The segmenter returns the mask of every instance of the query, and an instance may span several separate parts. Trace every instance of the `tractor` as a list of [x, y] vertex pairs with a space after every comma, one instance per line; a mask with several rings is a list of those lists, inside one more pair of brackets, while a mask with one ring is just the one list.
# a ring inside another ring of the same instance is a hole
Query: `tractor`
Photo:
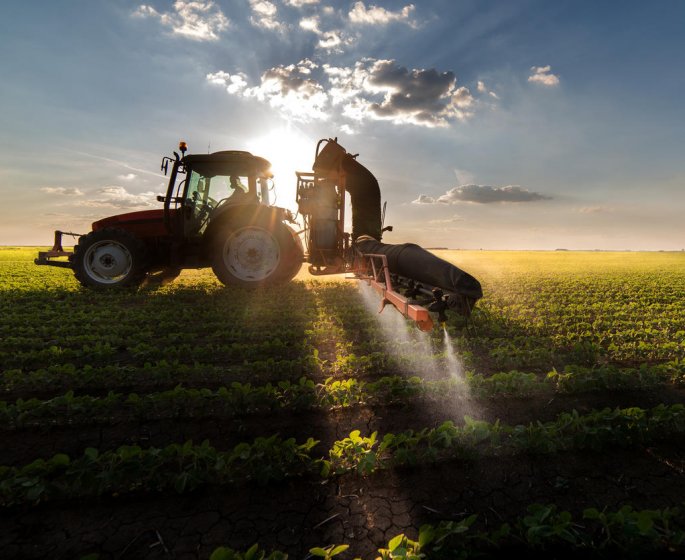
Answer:
[[[145, 280], [166, 282], [177, 276], [182, 269], [211, 267], [220, 281], [226, 285], [256, 286], [292, 280], [301, 268], [304, 258], [303, 246], [299, 236], [289, 224], [296, 224], [291, 210], [269, 205], [269, 192], [272, 187], [271, 165], [267, 160], [245, 151], [221, 151], [210, 154], [187, 154], [186, 142], [181, 142], [173, 157], [164, 157], [160, 168], [169, 178], [166, 195], [157, 197], [163, 208], [116, 215], [92, 223], [92, 231], [84, 235], [56, 231], [53, 250], [39, 253], [36, 263], [72, 268], [77, 279], [83, 286], [107, 289], [123, 286], [138, 286]], [[79, 236], [72, 254], [62, 249], [63, 234]], [[66, 262], [55, 257], [68, 257]]]
[[[381, 309], [389, 303], [423, 330], [433, 329], [432, 312], [444, 323], [448, 309], [468, 318], [482, 292], [480, 283], [472, 276], [413, 243], [385, 245], [380, 238], [393, 227], [384, 225], [385, 206], [381, 207], [380, 187], [374, 175], [336, 141], [329, 138], [318, 141], [311, 172], [296, 172], [298, 216], [286, 209], [269, 205], [269, 194], [273, 184], [269, 161], [245, 151], [222, 151], [209, 154], [186, 154], [187, 146], [182, 141], [173, 157], [163, 157], [161, 168], [169, 178], [166, 195], [158, 197], [164, 208], [110, 216], [92, 223], [92, 231], [85, 235], [56, 231], [53, 249], [39, 253], [36, 264], [71, 268], [82, 286], [106, 289], [139, 285], [144, 281], [163, 283], [176, 277], [182, 269], [210, 267], [225, 286], [255, 287], [289, 282], [307, 261], [311, 275], [346, 273], [373, 286], [381, 298]], [[79, 237], [72, 253], [62, 249], [62, 235]], [[344, 232], [347, 194], [350, 202], [352, 233]], [[289, 224], [297, 225], [299, 217], [304, 229], [297, 231]], [[306, 253], [300, 235], [304, 236]]]

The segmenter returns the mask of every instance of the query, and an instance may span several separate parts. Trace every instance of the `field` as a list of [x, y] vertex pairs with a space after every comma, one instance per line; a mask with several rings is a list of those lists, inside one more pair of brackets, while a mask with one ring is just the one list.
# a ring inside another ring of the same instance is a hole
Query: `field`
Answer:
[[32, 265], [36, 248], [0, 248], [0, 434], [0, 555], [4, 558], [261, 558], [307, 558], [463, 558], [519, 552], [542, 557], [642, 557], [655, 551], [675, 557], [685, 553], [685, 275], [685, 253], [654, 253], [435, 251], [481, 280], [485, 294], [468, 325], [454, 317], [430, 334], [421, 333], [391, 309], [377, 314], [379, 302], [355, 282], [338, 277], [316, 281], [303, 272], [289, 286], [252, 292], [224, 289], [209, 271], [186, 271], [172, 284], [113, 293], [82, 290], [69, 271]]

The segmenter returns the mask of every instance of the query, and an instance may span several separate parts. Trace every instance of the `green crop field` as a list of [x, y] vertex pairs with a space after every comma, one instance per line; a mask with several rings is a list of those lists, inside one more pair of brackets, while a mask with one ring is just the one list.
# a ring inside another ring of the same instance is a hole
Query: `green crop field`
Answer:
[[0, 458], [0, 556], [23, 558], [321, 558], [353, 559], [500, 557], [512, 553], [538, 557], [642, 557], [657, 553], [676, 558], [685, 554], [685, 253], [434, 251], [479, 279], [485, 292], [468, 324], [454, 315], [431, 333], [422, 333], [390, 308], [378, 314], [379, 301], [365, 286], [339, 276], [316, 280], [303, 271], [287, 286], [252, 291], [224, 288], [209, 270], [185, 271], [171, 285], [107, 292], [82, 289], [69, 271], [33, 265], [36, 248], [0, 248], [0, 429], [3, 443]]

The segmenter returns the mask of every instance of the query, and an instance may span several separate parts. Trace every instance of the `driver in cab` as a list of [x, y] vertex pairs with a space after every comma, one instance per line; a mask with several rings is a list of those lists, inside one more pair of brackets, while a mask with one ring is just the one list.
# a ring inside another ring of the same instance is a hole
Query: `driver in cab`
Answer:
[[231, 175], [230, 178], [230, 188], [234, 191], [229, 196], [227, 200], [228, 203], [239, 202], [245, 199], [248, 194], [248, 190], [242, 183], [238, 177]]

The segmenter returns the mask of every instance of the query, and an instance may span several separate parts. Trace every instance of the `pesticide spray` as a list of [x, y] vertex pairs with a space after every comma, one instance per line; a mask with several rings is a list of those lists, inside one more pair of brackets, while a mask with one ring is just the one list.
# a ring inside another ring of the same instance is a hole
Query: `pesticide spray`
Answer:
[[465, 376], [463, 364], [455, 348], [452, 340], [449, 335], [446, 325], [442, 324], [443, 334], [443, 342], [445, 349], [445, 363], [447, 370], [451, 377], [460, 381], [465, 381]]
[[377, 296], [371, 287], [361, 281], [358, 286], [365, 305], [369, 312], [376, 317], [383, 337], [383, 344], [387, 353], [395, 359], [404, 373], [412, 375], [420, 374], [425, 377], [431, 379], [439, 378], [439, 369], [430, 335], [415, 328], [408, 328], [408, 324], [402, 315], [390, 308], [379, 314], [379, 304]]
[[373, 289], [361, 281], [358, 286], [366, 307], [377, 319], [384, 339], [384, 346], [389, 354], [397, 358], [398, 363], [405, 364], [404, 372], [413, 375], [420, 375], [428, 379], [444, 379], [447, 373], [448, 378], [458, 382], [466, 391], [466, 381], [463, 363], [446, 326], [442, 325], [443, 336], [442, 340], [416, 328], [406, 321], [404, 317], [393, 308], [389, 307], [380, 314], [378, 308], [378, 299]]

